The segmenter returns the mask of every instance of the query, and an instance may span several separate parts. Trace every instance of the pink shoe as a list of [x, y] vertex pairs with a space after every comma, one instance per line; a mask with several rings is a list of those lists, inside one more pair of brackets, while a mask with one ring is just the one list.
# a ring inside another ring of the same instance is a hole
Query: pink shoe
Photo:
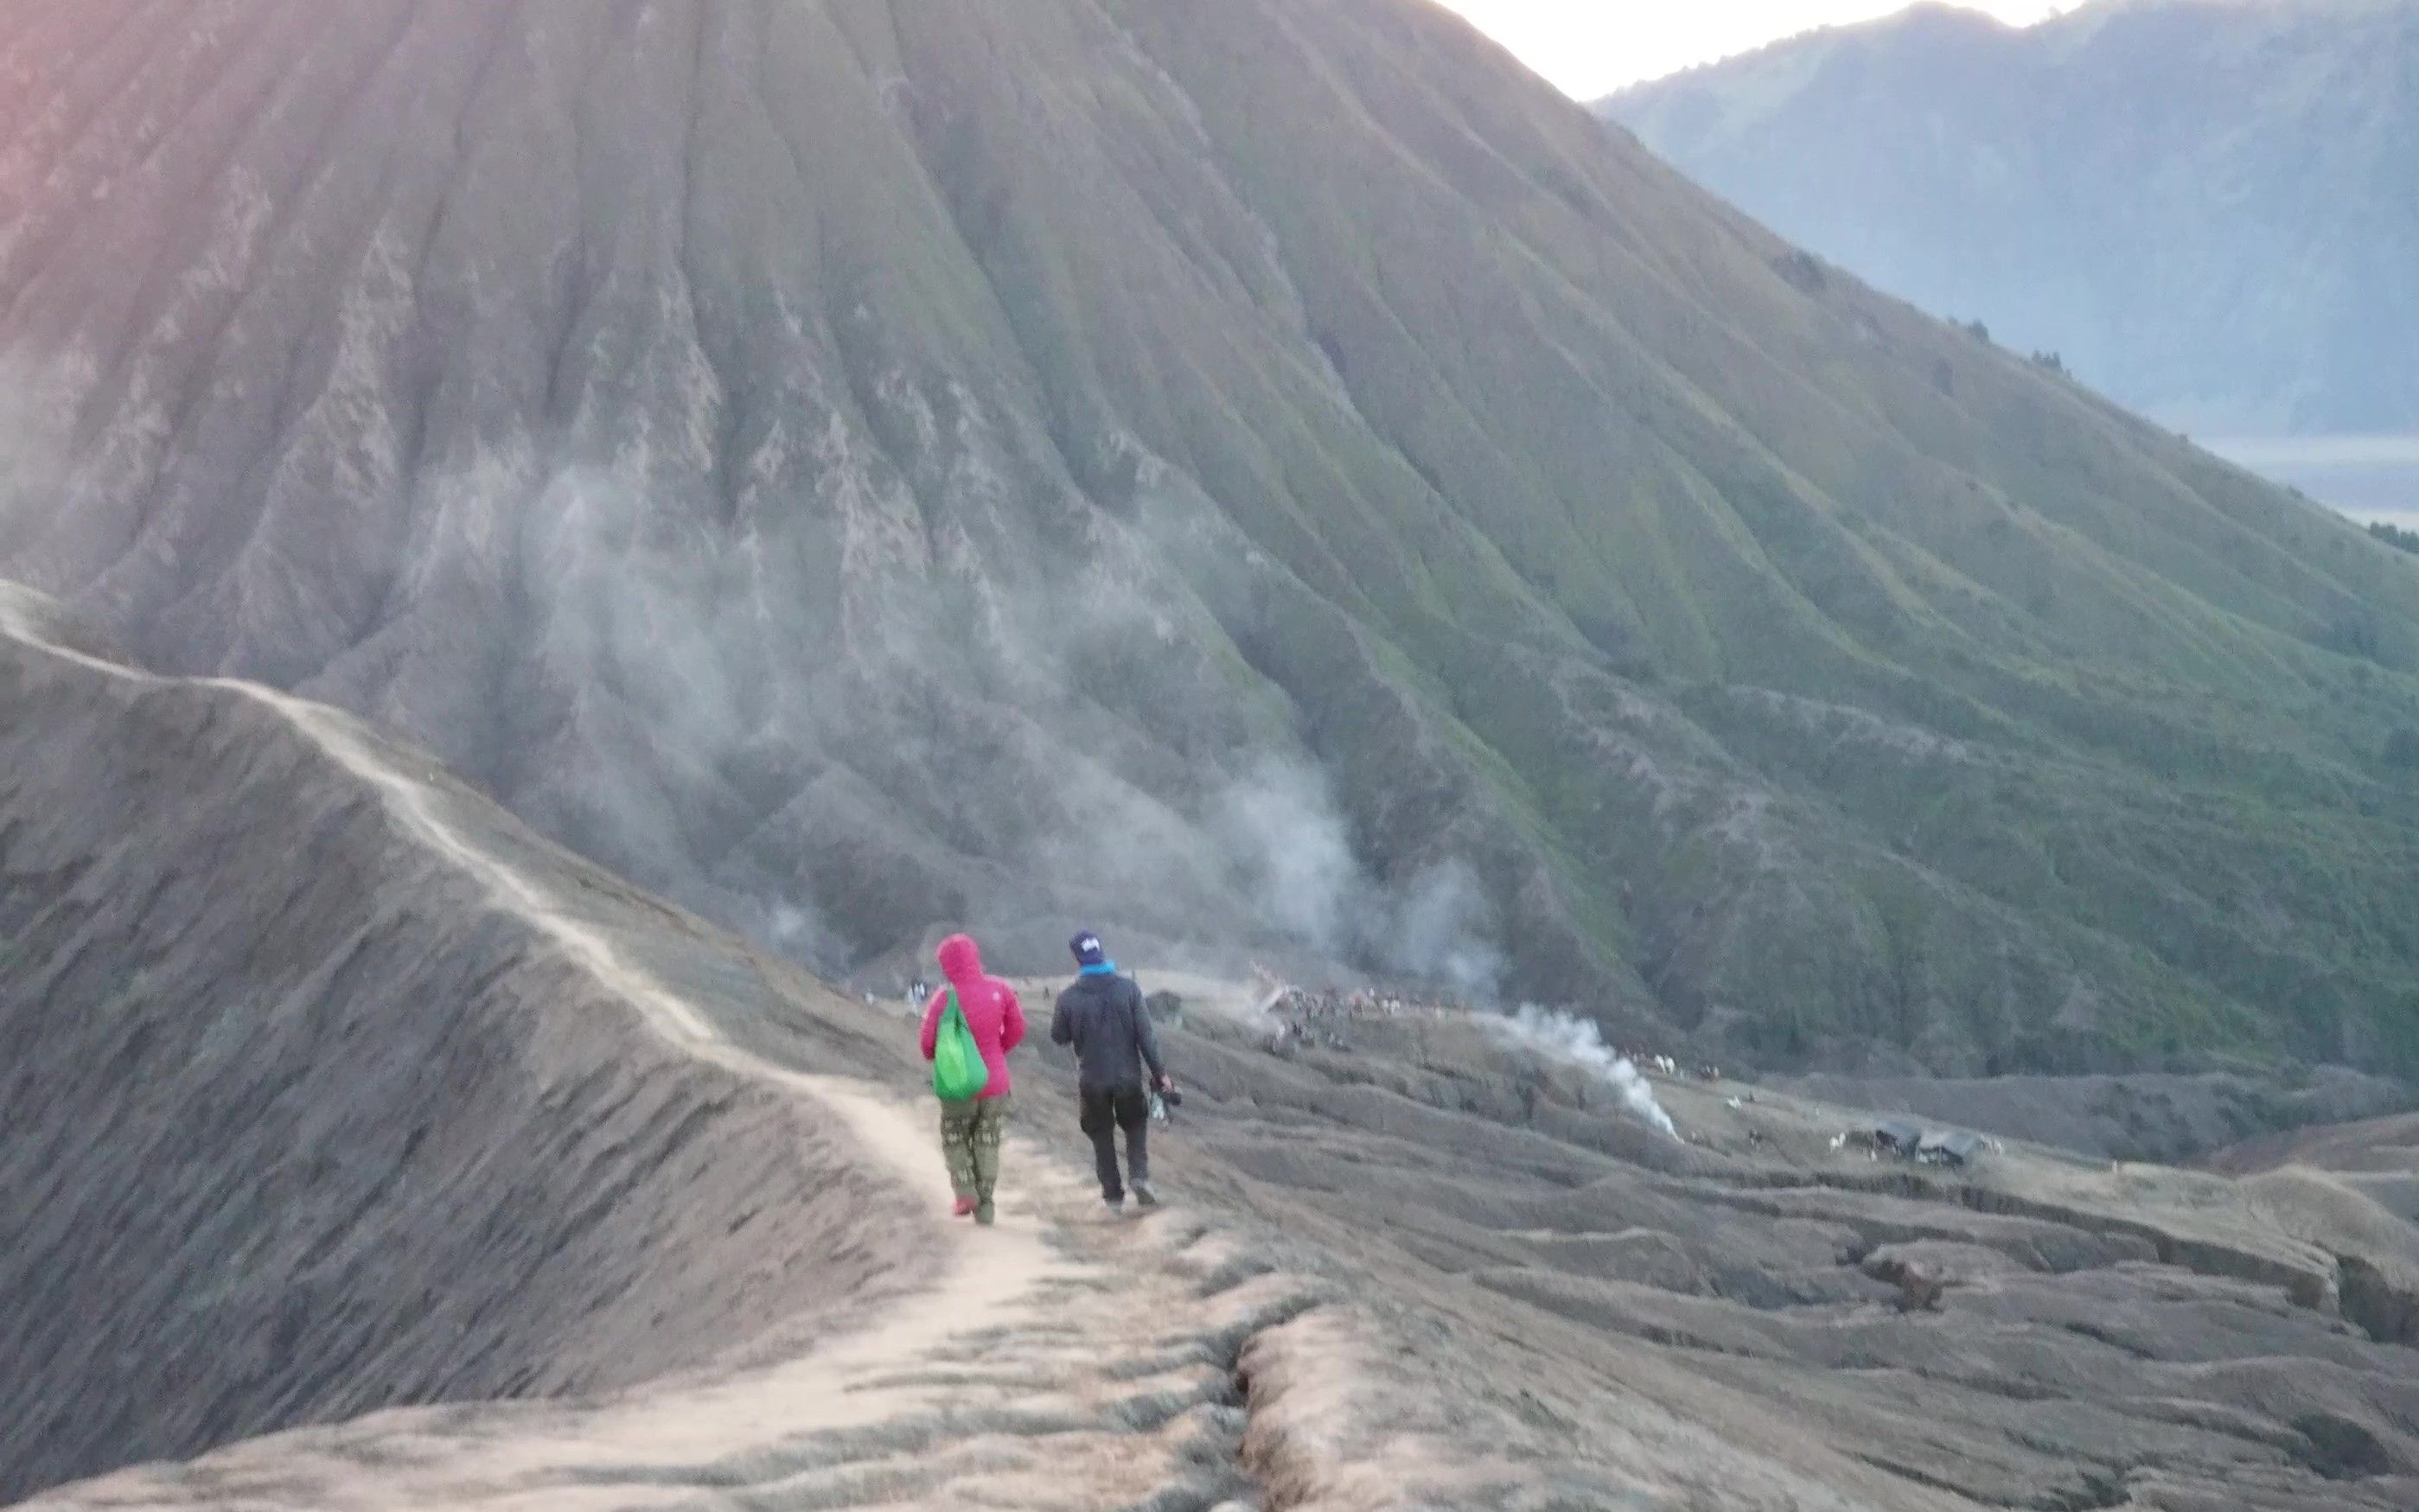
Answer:
[[955, 1199], [952, 1210], [953, 1217], [965, 1217], [973, 1215], [977, 1209], [977, 1200], [971, 1196], [960, 1196]]

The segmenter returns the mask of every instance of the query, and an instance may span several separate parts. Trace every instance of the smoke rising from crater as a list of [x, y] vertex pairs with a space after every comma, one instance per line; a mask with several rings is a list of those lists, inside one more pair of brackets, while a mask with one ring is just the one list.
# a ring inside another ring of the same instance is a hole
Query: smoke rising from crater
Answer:
[[1677, 1129], [1656, 1097], [1652, 1086], [1633, 1062], [1607, 1046], [1595, 1023], [1524, 1003], [1512, 1014], [1484, 1017], [1480, 1022], [1502, 1041], [1544, 1057], [1583, 1070], [1611, 1089], [1633, 1117], [1670, 1137], [1678, 1138]]
[[[1049, 951], [1076, 925], [1133, 932], [1158, 946], [1231, 951], [1283, 945], [1344, 966], [1452, 982], [1461, 992], [1492, 997], [1504, 971], [1492, 914], [1473, 870], [1449, 856], [1394, 881], [1373, 874], [1324, 770], [1285, 730], [1237, 718], [1233, 671], [1206, 651], [1224, 632], [1148, 545], [1113, 539], [1091, 567], [974, 560], [975, 575], [901, 573], [877, 589], [851, 584], [843, 606], [817, 605], [810, 541], [684, 528], [643, 489], [600, 469], [558, 473], [522, 509], [521, 582], [540, 698], [562, 704], [590, 767], [535, 772], [523, 809], [584, 849], [819, 967], [837, 971], [942, 922], [994, 932], [1009, 964]], [[809, 852], [862, 837], [901, 852], [839, 880]], [[852, 664], [800, 669], [834, 636], [857, 641]]]
[[1394, 975], [1450, 984], [1461, 993], [1491, 999], [1499, 993], [1505, 966], [1492, 911], [1471, 867], [1456, 857], [1435, 862], [1392, 887], [1370, 874], [1357, 856], [1348, 824], [1323, 773], [1303, 760], [1269, 757], [1229, 786], [1210, 808], [1211, 831], [1225, 853], [1230, 877], [1259, 903], [1263, 919], [1286, 937], [1333, 961]]

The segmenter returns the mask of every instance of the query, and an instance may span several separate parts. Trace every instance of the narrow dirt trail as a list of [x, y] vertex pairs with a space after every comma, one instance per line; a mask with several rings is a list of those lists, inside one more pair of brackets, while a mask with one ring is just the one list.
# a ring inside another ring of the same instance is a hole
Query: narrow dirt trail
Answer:
[[1315, 1301], [1300, 1284], [1235, 1265], [1233, 1246], [1200, 1222], [1171, 1211], [1144, 1224], [1110, 1218], [1082, 1177], [1014, 1134], [1006, 1150], [999, 1224], [987, 1229], [946, 1217], [950, 1194], [927, 1104], [863, 1081], [792, 1072], [732, 1043], [704, 1012], [632, 963], [607, 933], [571, 916], [543, 886], [448, 823], [442, 798], [325, 710], [251, 687], [230, 685], [275, 708], [376, 793], [407, 836], [469, 875], [686, 1055], [803, 1101], [842, 1124], [860, 1149], [930, 1212], [921, 1285], [840, 1334], [808, 1346], [783, 1347], [774, 1319], [763, 1339], [732, 1341], [759, 1364], [666, 1380], [597, 1402], [495, 1404], [397, 1411], [241, 1443], [185, 1466], [141, 1468], [60, 1489], [27, 1504], [44, 1508], [210, 1505], [343, 1509], [980, 1505], [1064, 1509], [1123, 1507], [1179, 1490], [1178, 1506], [1254, 1505], [1237, 1459], [1245, 1419], [1235, 1390], [1235, 1359], [1249, 1334], [1299, 1313]]

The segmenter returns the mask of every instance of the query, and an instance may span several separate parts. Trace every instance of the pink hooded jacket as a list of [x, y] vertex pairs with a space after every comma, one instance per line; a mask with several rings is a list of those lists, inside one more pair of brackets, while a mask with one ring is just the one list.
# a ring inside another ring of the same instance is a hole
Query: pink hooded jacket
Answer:
[[[963, 933], [943, 940], [935, 956], [958, 999], [989, 1072], [989, 1080], [978, 1101], [1008, 1096], [1011, 1085], [1005, 1057], [1024, 1041], [1025, 1026], [1020, 1002], [1009, 983], [985, 974], [976, 942]], [[947, 994], [937, 991], [926, 1005], [921, 1026], [921, 1053], [928, 1061], [933, 1058], [938, 1027]]]

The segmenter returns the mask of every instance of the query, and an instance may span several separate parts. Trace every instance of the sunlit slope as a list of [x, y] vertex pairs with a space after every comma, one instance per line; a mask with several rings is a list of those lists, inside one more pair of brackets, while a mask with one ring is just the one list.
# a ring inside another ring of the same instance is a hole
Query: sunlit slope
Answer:
[[2212, 1044], [2410, 1067], [2414, 799], [2381, 752], [2419, 714], [2419, 567], [2034, 367], [1867, 291], [1697, 193], [1442, 13], [1399, 0], [1262, 4], [381, 4], [300, 10], [256, 3], [164, 20], [138, 5], [28, 5], [0, 118], [0, 180], [29, 208], [0, 240], [0, 340], [34, 378], [25, 425], [52, 471], [0, 524], [0, 564], [95, 610], [160, 666], [262, 677], [360, 708], [422, 737], [546, 829], [702, 907], [840, 966], [952, 918], [1043, 949], [1074, 916], [1168, 941], [1298, 944], [1406, 967], [1436, 953], [1272, 898], [1267, 836], [1237, 848], [1228, 799], [1271, 757], [1317, 764], [1371, 888], [1406, 897], [1452, 864], [1478, 880], [1457, 929], [1504, 951], [1513, 991], [1691, 1027], [1713, 1053], [1972, 1071], [2153, 1059]]

